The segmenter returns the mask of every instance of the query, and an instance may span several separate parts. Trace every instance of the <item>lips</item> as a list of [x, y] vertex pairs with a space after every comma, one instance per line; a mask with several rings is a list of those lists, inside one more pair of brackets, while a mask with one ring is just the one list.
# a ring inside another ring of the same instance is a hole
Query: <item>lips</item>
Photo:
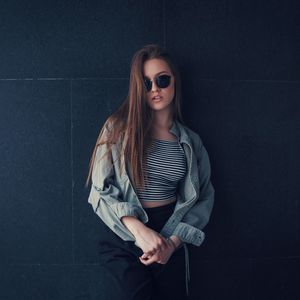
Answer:
[[151, 99], [153, 100], [159, 100], [163, 98], [160, 96], [156, 96]]

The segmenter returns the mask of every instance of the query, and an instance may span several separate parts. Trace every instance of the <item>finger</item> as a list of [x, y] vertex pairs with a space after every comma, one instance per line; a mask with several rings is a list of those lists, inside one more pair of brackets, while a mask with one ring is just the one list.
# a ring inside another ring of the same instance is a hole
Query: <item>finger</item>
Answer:
[[145, 255], [150, 256], [154, 255], [156, 251], [157, 250], [150, 250], [146, 252], [144, 252]]
[[156, 253], [159, 252], [163, 251], [164, 247], [162, 246], [157, 246], [156, 249]]
[[140, 260], [143, 264], [147, 266], [148, 265], [153, 264], [151, 263], [157, 262], [157, 258], [155, 254], [154, 256], [150, 257], [148, 260], [144, 260], [140, 258]]
[[150, 255], [148, 255], [144, 253], [141, 257], [143, 259], [148, 259], [152, 256]]
[[165, 248], [168, 247], [168, 243], [167, 239], [165, 239], [162, 235], [161, 243], [161, 247]]
[[163, 246], [160, 251], [160, 253], [164, 253], [163, 252], [167, 251], [169, 246], [167, 245], [165, 246]]
[[162, 238], [159, 242], [157, 248], [158, 251], [163, 251], [168, 247], [168, 243], [163, 236]]
[[147, 261], [149, 260], [143, 259], [140, 257], [139, 258], [140, 262], [145, 265], [147, 265]]

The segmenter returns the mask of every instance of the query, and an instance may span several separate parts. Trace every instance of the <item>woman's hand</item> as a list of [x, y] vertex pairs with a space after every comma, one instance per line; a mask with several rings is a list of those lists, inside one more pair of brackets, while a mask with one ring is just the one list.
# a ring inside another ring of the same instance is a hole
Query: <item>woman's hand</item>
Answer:
[[162, 250], [158, 251], [152, 255], [146, 254], [145, 253], [140, 257], [139, 258], [141, 262], [145, 265], [149, 265], [155, 262], [162, 264], [166, 264], [172, 255], [176, 248], [175, 247], [174, 243], [167, 241], [167, 247]]
[[148, 227], [136, 218], [131, 216], [126, 216], [121, 219], [125, 225], [132, 233], [135, 237], [136, 243], [148, 257], [154, 254], [158, 251], [162, 251], [169, 246], [165, 238], [157, 232]]
[[145, 225], [135, 217], [131, 216], [125, 216], [121, 219], [124, 224], [132, 233], [135, 237], [136, 243], [142, 250], [144, 252], [140, 259], [141, 262], [146, 265], [149, 265], [155, 262], [163, 264], [166, 264], [173, 253], [177, 247], [181, 244], [181, 240], [176, 236], [170, 236], [171, 241], [169, 241], [157, 232], [153, 230]]
[[163, 251], [169, 246], [165, 238], [157, 232], [146, 226], [144, 226], [137, 231], [135, 235], [137, 245], [141, 248], [146, 256], [151, 256], [158, 252]]

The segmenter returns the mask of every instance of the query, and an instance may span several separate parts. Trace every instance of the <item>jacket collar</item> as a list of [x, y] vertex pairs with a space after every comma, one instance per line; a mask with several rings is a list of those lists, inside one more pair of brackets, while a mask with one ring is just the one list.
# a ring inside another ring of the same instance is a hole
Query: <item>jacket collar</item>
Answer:
[[173, 133], [177, 138], [179, 142], [184, 142], [189, 144], [190, 145], [191, 145], [191, 141], [189, 135], [188, 135], [186, 130], [183, 125], [178, 120], [174, 119], [173, 123], [170, 129], [169, 128], [169, 132]]

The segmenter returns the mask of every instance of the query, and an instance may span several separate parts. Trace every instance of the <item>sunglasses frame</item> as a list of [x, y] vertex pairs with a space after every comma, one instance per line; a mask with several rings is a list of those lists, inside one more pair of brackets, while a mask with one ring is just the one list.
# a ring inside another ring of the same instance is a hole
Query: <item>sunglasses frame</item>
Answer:
[[[145, 87], [148, 93], [149, 92], [152, 90], [153, 81], [155, 81], [156, 84], [158, 88], [167, 88], [171, 83], [171, 77], [173, 76], [166, 74], [161, 74], [154, 78], [154, 79], [155, 80], [151, 80], [145, 77], [144, 80]], [[169, 82], [168, 82], [167, 86], [160, 86], [161, 84], [159, 80], [160, 77], [168, 77]]]

